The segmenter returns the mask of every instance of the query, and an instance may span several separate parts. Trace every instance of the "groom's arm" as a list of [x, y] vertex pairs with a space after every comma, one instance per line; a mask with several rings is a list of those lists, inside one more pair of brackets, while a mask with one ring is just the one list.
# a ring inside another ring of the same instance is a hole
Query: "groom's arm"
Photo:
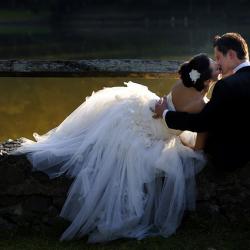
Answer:
[[169, 111], [166, 113], [164, 118], [169, 128], [181, 130], [188, 130], [196, 132], [205, 132], [209, 130], [217, 124], [214, 123], [218, 122], [216, 118], [220, 115], [220, 111], [221, 107], [226, 103], [224, 103], [228, 98], [228, 92], [223, 81], [224, 80], [219, 80], [215, 85], [211, 99], [206, 105], [200, 113], [193, 114], [184, 112], [179, 112]]
[[200, 113], [194, 114], [183, 112], [168, 111], [165, 116], [165, 120], [169, 128], [179, 130], [183, 130], [181, 131], [187, 130], [195, 132], [205, 132], [209, 130], [209, 125], [207, 122], [206, 118], [208, 117], [207, 115], [203, 115], [203, 111]]

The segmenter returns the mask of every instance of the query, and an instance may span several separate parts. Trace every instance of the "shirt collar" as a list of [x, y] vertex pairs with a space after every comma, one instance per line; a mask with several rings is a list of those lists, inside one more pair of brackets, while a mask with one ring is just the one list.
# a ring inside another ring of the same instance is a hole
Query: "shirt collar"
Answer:
[[233, 73], [237, 72], [238, 70], [244, 67], [249, 66], [250, 66], [250, 62], [248, 60], [240, 64], [236, 67], [233, 69]]

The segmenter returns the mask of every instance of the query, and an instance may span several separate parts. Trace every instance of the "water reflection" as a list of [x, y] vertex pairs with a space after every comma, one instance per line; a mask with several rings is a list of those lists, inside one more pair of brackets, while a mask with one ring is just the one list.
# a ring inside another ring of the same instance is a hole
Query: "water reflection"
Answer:
[[1, 97], [0, 102], [0, 141], [10, 138], [19, 138], [23, 136], [32, 139], [32, 133], [37, 132], [41, 134], [58, 125], [77, 107], [94, 91], [98, 91], [104, 87], [122, 86], [124, 82], [129, 80], [146, 85], [152, 91], [161, 96], [167, 93], [177, 78], [177, 75], [170, 74], [166, 77], [156, 78], [133, 78], [115, 77], [109, 78], [107, 77], [69, 78], [0, 78]]

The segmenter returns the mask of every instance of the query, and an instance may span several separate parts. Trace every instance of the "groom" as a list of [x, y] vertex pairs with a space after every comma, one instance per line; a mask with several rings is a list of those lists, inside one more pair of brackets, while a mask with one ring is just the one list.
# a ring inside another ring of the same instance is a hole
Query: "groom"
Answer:
[[210, 157], [211, 161], [217, 170], [232, 170], [245, 165], [250, 159], [250, 66], [247, 43], [241, 35], [237, 33], [227, 33], [221, 36], [216, 36], [214, 40], [214, 52], [215, 58], [222, 70], [223, 78], [216, 83], [213, 92], [211, 99], [200, 113], [193, 114], [182, 112], [169, 111], [164, 99], [155, 104], [155, 111], [157, 117], [162, 117], [166, 122], [169, 128], [183, 130], [188, 130], [196, 132], [208, 132], [208, 138], [204, 150]]

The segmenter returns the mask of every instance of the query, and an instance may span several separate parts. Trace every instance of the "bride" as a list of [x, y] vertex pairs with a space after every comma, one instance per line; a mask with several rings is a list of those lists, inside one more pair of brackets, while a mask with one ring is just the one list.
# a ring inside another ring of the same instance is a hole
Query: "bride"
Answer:
[[[162, 119], [153, 119], [151, 110], [160, 98], [145, 86], [131, 81], [125, 82], [126, 86], [105, 88], [91, 95], [58, 126], [52, 129], [43, 135], [33, 134], [35, 141], [24, 138], [21, 146], [10, 154], [25, 154], [33, 166], [33, 170], [39, 170], [48, 174], [51, 179], [64, 174], [74, 179], [61, 212], [60, 216], [70, 221], [70, 225], [61, 236], [61, 240], [67, 240], [85, 235], [89, 235], [88, 242], [99, 242], [108, 241], [123, 237], [141, 239], [145, 237], [159, 235], [167, 237], [174, 233], [181, 222], [184, 210], [195, 210], [195, 176], [204, 166], [206, 159], [202, 149], [205, 138], [205, 134], [198, 134], [187, 131], [183, 132], [169, 129]], [[172, 110], [198, 112], [202, 109], [207, 100], [206, 95], [213, 80], [216, 80], [220, 72], [215, 62], [204, 54], [199, 54], [181, 66], [179, 72], [180, 78], [171, 91], [166, 97], [168, 105]]]

